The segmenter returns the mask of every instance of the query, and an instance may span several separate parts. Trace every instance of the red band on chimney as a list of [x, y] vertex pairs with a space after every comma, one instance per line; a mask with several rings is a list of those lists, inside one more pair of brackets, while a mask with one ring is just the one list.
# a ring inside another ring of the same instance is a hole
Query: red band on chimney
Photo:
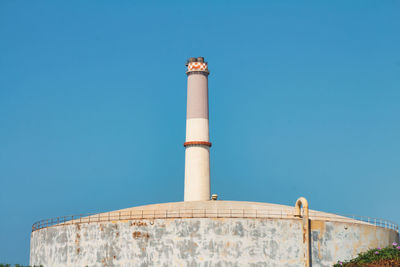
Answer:
[[184, 147], [186, 147], [192, 145], [203, 145], [211, 147], [213, 145], [209, 142], [205, 141], [188, 141], [190, 142], [186, 142], [184, 143]]

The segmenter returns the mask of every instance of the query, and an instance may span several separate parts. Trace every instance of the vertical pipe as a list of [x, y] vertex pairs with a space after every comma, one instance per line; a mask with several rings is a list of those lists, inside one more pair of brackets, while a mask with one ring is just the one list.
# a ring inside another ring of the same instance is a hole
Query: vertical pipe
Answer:
[[210, 151], [211, 144], [209, 141], [209, 126], [208, 103], [208, 76], [209, 74], [207, 61], [190, 58], [187, 64], [187, 112], [185, 149], [185, 178], [184, 201], [201, 201], [210, 200]]
[[[300, 197], [296, 202], [295, 207], [295, 216], [301, 218], [302, 218], [303, 236], [304, 251], [304, 255], [305, 267], [310, 267], [310, 261], [311, 263], [310, 254], [311, 245], [310, 232], [310, 228], [309, 213], [308, 202], [304, 197]], [[301, 209], [302, 207], [305, 215], [302, 214]]]

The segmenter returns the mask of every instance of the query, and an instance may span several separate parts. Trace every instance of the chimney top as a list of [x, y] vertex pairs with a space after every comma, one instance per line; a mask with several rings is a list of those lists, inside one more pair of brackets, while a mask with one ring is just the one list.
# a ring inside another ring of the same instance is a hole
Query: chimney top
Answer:
[[204, 63], [204, 57], [196, 57], [198, 58], [194, 57], [190, 57], [186, 62], [185, 66], [186, 65], [187, 67], [189, 63], [196, 63], [194, 62]]

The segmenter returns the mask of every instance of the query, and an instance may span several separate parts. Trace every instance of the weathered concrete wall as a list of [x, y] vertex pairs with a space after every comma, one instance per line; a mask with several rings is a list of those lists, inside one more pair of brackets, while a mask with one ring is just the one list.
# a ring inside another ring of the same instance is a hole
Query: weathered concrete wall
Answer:
[[394, 242], [398, 242], [399, 238], [398, 233], [392, 230], [373, 226], [366, 224], [357, 224], [338, 222], [311, 221], [311, 244], [312, 266], [331, 266], [339, 260], [345, 260], [352, 259], [360, 253], [372, 248], [385, 247]]
[[[191, 219], [163, 219], [81, 224], [51, 227], [32, 232], [30, 265], [57, 266], [208, 266], [304, 266], [302, 233], [301, 220], [277, 219], [195, 218]], [[338, 260], [349, 258], [370, 247], [385, 246], [394, 241], [398, 241], [398, 235], [394, 231], [367, 225], [330, 222], [316, 222], [311, 222], [312, 260], [313, 266], [329, 266]]]

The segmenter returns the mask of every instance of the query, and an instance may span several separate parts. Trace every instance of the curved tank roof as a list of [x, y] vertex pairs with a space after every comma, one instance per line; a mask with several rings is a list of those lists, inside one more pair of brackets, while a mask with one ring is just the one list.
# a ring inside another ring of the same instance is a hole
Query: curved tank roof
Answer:
[[[57, 226], [73, 224], [103, 222], [110, 222], [147, 219], [151, 220], [158, 219], [177, 219], [200, 218], [237, 218], [260, 219], [300, 219], [299, 216], [295, 216], [295, 207], [291, 206], [268, 203], [257, 202], [235, 201], [210, 200], [206, 201], [194, 201], [176, 202], [153, 204], [132, 207], [113, 211], [98, 213], [65, 216], [42, 220], [33, 224], [32, 231], [34, 231], [52, 226]], [[345, 216], [313, 210], [309, 210], [309, 219], [314, 220], [371, 225], [398, 230], [398, 226], [391, 222], [379, 219], [371, 218], [360, 216]]]
[[[188, 218], [193, 217], [211, 217], [239, 218], [243, 217], [250, 218], [281, 218], [290, 219], [299, 218], [295, 216], [295, 206], [290, 206], [277, 204], [258, 202], [236, 201], [208, 200], [210, 201], [195, 201], [175, 202], [152, 204], [112, 211], [109, 213], [136, 214], [140, 213], [150, 217], [153, 214], [155, 218], [160, 218], [164, 216], [165, 218], [176, 217]], [[343, 222], [354, 223], [368, 223], [347, 217], [335, 214], [312, 210], [309, 210], [309, 218], [312, 220], [323, 220]]]

